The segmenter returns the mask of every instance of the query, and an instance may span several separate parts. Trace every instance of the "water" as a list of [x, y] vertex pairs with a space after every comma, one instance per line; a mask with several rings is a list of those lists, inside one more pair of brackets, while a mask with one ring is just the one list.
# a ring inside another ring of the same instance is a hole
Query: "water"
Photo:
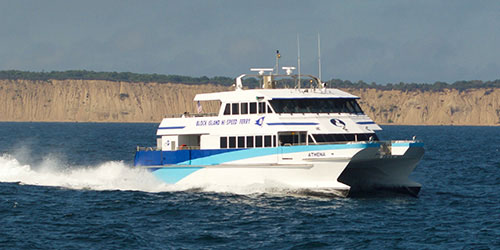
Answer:
[[135, 145], [154, 146], [155, 124], [24, 123], [0, 123], [0, 248], [5, 249], [164, 249], [237, 249], [241, 248], [304, 249], [378, 249], [387, 248], [420, 249], [500, 249], [500, 127], [408, 126], [385, 126], [380, 136], [385, 139], [410, 138], [414, 135], [425, 141], [426, 153], [411, 178], [423, 185], [419, 198], [396, 195], [389, 195], [348, 198], [314, 197], [282, 190], [274, 190], [263, 187], [250, 187], [245, 190], [208, 188], [204, 190], [195, 190], [171, 186], [160, 183], [146, 172], [131, 168]]

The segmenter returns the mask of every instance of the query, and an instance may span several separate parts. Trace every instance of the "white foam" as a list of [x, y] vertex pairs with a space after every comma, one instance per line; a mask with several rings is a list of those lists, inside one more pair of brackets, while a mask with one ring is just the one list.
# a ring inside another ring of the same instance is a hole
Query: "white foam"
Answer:
[[116, 161], [111, 161], [95, 166], [66, 166], [56, 157], [48, 155], [43, 161], [35, 165], [23, 164], [15, 157], [8, 154], [0, 155], [0, 182], [18, 182], [22, 184], [45, 186], [55, 186], [73, 189], [108, 190], [125, 190], [151, 192], [165, 192], [195, 190], [205, 192], [230, 193], [243, 195], [256, 194], [285, 194], [295, 192], [287, 187], [275, 183], [257, 184], [245, 186], [233, 186], [212, 184], [207, 186], [191, 185], [171, 185], [164, 183], [156, 178], [152, 173], [145, 169], [131, 167], [122, 162]]
[[144, 169], [131, 168], [122, 162], [117, 162], [113, 161], [104, 163], [97, 166], [64, 166], [56, 159], [48, 157], [42, 161], [39, 165], [33, 166], [21, 164], [17, 159], [10, 155], [5, 154], [0, 157], [0, 182], [19, 182], [23, 184], [46, 186], [57, 186], [75, 189], [110, 190], [134, 190], [150, 192], [171, 191], [172, 188], [156, 179], [151, 173]]

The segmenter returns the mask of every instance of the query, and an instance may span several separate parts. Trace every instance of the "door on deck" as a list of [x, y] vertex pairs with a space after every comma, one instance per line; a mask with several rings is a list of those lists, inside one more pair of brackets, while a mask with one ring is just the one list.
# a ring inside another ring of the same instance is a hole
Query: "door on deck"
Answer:
[[307, 137], [307, 131], [283, 131], [278, 133], [278, 163], [283, 164], [291, 164], [295, 162], [293, 161], [299, 160], [303, 160], [297, 158], [297, 154], [293, 154], [296, 150], [292, 147], [300, 146], [304, 146], [308, 144]]

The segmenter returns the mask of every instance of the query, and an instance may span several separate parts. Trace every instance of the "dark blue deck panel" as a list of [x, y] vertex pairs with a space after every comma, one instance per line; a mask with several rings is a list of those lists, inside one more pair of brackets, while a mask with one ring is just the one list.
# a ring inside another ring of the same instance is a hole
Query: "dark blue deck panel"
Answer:
[[209, 149], [207, 150], [188, 150], [166, 151], [137, 151], [135, 156], [134, 163], [135, 166], [156, 166], [176, 164], [182, 162], [190, 161], [190, 160], [207, 157], [212, 155], [241, 150], [245, 149]]

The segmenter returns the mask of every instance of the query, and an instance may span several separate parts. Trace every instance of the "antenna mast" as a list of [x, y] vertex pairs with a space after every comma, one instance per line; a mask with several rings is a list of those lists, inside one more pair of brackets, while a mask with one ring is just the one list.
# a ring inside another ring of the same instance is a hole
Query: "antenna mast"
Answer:
[[318, 67], [319, 73], [318, 77], [319, 75], [320, 84], [322, 84], [321, 81], [322, 76], [321, 75], [321, 54], [320, 47], [321, 49], [320, 44], [320, 35], [318, 32]]
[[273, 74], [277, 74], [275, 75], [279, 74], [279, 60], [281, 56], [279, 50], [277, 50], [276, 53], [276, 72]]
[[298, 58], [297, 56], [298, 64], [298, 87], [300, 90], [301, 86], [301, 71], [300, 54], [300, 45], [299, 34], [297, 34], [297, 42]]

